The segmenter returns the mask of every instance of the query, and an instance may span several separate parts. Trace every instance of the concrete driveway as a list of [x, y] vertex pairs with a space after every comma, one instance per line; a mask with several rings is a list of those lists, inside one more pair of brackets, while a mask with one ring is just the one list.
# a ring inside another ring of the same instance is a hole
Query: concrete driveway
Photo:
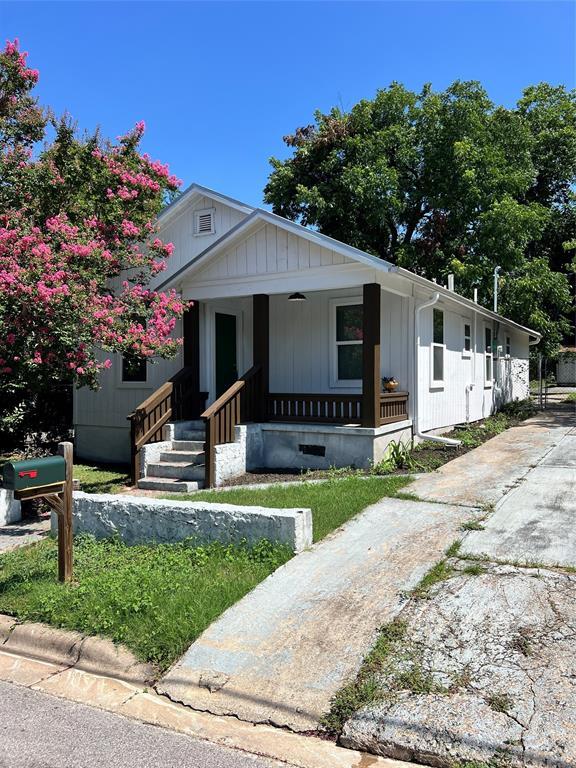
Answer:
[[497, 504], [495, 513], [486, 521], [484, 530], [470, 532], [464, 539], [461, 549], [463, 555], [486, 556], [493, 560], [553, 566], [576, 566], [576, 426], [566, 431], [564, 426], [559, 426], [560, 441], [545, 454], [540, 461], [523, 476], [512, 490]]
[[474, 450], [455, 459], [434, 472], [420, 476], [410, 487], [410, 491], [423, 500], [471, 506], [495, 505], [531, 471], [547, 457], [576, 426], [576, 406], [565, 406], [564, 408], [542, 412], [493, 438]]

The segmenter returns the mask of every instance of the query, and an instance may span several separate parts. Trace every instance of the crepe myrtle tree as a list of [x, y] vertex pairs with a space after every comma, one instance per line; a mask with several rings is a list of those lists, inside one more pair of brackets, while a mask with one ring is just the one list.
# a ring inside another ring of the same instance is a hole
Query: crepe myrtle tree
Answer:
[[[157, 292], [147, 287], [152, 277], [164, 269], [174, 246], [159, 239], [154, 222], [168, 196], [175, 194], [181, 182], [162, 164], [141, 153], [139, 147], [145, 127], [143, 121], [114, 142], [102, 140], [98, 132], [80, 136], [68, 117], [56, 119], [41, 108], [32, 93], [40, 74], [27, 66], [27, 56], [16, 41], [8, 42], [0, 56], [0, 393], [45, 391], [56, 381], [97, 388], [100, 371], [113, 365], [106, 353], [117, 352], [137, 359], [174, 356], [181, 341], [171, 335], [186, 306], [173, 291]], [[54, 139], [46, 142], [46, 129], [51, 122]], [[44, 140], [42, 150], [33, 151]]]

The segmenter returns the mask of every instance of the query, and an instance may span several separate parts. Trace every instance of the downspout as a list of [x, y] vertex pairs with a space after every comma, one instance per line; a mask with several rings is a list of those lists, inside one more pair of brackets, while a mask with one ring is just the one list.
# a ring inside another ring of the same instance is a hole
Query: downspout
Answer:
[[[473, 333], [471, 346], [472, 364], [472, 373], [471, 382], [467, 384], [465, 389], [466, 395], [466, 423], [470, 423], [470, 394], [476, 384], [476, 368], [477, 346], [477, 312], [473, 311]], [[477, 301], [477, 289], [475, 289], [475, 301]]]
[[415, 391], [413, 418], [414, 431], [414, 435], [423, 440], [427, 440], [440, 443], [449, 446], [455, 447], [460, 445], [462, 441], [442, 437], [429, 435], [421, 433], [419, 427], [419, 361], [420, 339], [420, 326], [421, 312], [433, 306], [440, 300], [440, 293], [435, 293], [431, 300], [421, 305], [416, 309], [415, 318], [415, 363], [414, 367], [415, 375]]

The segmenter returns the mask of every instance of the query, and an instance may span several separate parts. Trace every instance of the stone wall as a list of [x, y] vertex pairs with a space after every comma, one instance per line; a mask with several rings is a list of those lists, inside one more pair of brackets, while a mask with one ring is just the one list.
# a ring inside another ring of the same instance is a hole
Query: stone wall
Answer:
[[[297, 553], [312, 545], [312, 517], [310, 509], [277, 509], [198, 501], [175, 501], [127, 495], [93, 494], [74, 492], [74, 531], [90, 533], [101, 539], [117, 535], [128, 545], [151, 542], [170, 543], [194, 537], [200, 542], [218, 541], [224, 543], [239, 542], [245, 538], [250, 544], [265, 539], [287, 544]], [[56, 516], [52, 515], [52, 530], [56, 532]]]

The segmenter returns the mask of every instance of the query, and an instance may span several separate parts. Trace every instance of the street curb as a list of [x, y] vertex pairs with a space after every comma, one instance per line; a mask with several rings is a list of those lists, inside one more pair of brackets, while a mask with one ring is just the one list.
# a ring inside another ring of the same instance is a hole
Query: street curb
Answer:
[[79, 632], [55, 628], [41, 623], [27, 622], [23, 623], [11, 616], [0, 613], [0, 649], [17, 655], [96, 674], [143, 686], [151, 685], [158, 678], [159, 672], [153, 665], [139, 661], [129, 649], [106, 638], [85, 635]]
[[17, 654], [5, 645], [0, 645], [0, 681], [19, 685], [40, 693], [97, 708], [140, 723], [160, 727], [196, 739], [299, 768], [416, 768], [415, 764], [391, 759], [341, 747], [332, 742], [263, 724], [255, 724], [232, 717], [217, 716], [175, 703], [149, 689], [110, 677], [92, 673], [73, 667], [64, 667]]

